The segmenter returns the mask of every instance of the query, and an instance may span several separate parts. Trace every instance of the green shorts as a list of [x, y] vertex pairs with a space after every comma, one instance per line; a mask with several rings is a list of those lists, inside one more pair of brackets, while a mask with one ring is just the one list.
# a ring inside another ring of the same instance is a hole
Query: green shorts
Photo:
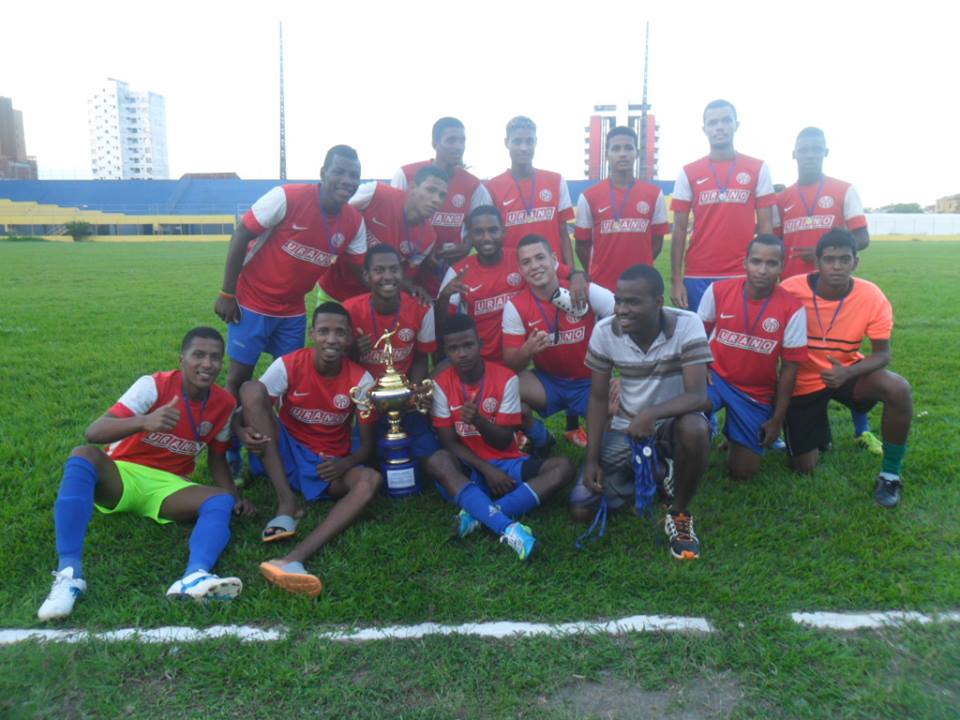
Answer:
[[179, 476], [165, 471], [125, 461], [114, 461], [120, 475], [123, 486], [122, 495], [116, 506], [110, 509], [95, 504], [96, 509], [103, 513], [132, 513], [152, 519], [162, 525], [173, 521], [159, 517], [160, 509], [165, 499], [178, 491], [196, 485]]

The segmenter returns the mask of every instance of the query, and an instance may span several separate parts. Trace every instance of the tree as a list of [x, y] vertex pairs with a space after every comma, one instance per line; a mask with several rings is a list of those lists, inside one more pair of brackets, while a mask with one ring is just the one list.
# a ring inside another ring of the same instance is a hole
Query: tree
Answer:
[[65, 231], [72, 237], [74, 242], [79, 242], [93, 234], [94, 227], [91, 223], [83, 221], [72, 221], [64, 224]]
[[884, 207], [882, 212], [893, 213], [923, 213], [923, 209], [919, 203], [897, 203]]

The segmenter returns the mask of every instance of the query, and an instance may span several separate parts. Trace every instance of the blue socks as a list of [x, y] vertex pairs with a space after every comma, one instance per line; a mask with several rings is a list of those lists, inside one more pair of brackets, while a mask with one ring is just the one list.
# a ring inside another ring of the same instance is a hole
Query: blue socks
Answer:
[[870, 430], [869, 417], [867, 413], [858, 412], [851, 410], [851, 418], [854, 428], [854, 436], [857, 437]]
[[517, 488], [500, 498], [496, 503], [502, 513], [510, 518], [516, 519], [530, 512], [540, 505], [540, 500], [535, 491], [526, 483], [521, 483]]
[[532, 419], [529, 428], [523, 430], [532, 443], [534, 448], [540, 449], [545, 447], [549, 444], [550, 436], [543, 422], [537, 419]]
[[453, 500], [456, 504], [484, 525], [499, 535], [502, 535], [504, 531], [513, 521], [496, 507], [486, 493], [476, 484], [471, 482], [464, 486]]
[[66, 461], [54, 510], [57, 553], [59, 557], [58, 572], [68, 567], [73, 567], [75, 579], [83, 577], [82, 560], [85, 535], [93, 513], [95, 488], [99, 475], [94, 465], [85, 458], [74, 456]]
[[219, 494], [211, 497], [202, 503], [198, 510], [198, 518], [189, 542], [190, 553], [184, 577], [199, 570], [209, 572], [215, 565], [220, 555], [225, 548], [230, 538], [230, 521], [235, 502], [234, 496], [227, 494]]

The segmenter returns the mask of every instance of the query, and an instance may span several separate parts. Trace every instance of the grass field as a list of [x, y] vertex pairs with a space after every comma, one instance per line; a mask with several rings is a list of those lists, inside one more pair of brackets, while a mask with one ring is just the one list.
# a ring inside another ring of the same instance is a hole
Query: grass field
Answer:
[[[718, 452], [692, 508], [704, 547], [700, 562], [680, 564], [668, 557], [660, 524], [626, 515], [611, 518], [605, 539], [577, 552], [573, 543], [581, 529], [569, 524], [560, 499], [532, 517], [539, 550], [528, 566], [486, 536], [448, 542], [450, 508], [433, 495], [402, 501], [378, 500], [364, 521], [308, 564], [328, 586], [318, 600], [289, 596], [265, 584], [255, 566], [270, 555], [259, 542], [259, 529], [273, 507], [263, 482], [247, 491], [261, 511], [256, 521], [234, 523], [234, 538], [218, 569], [242, 577], [247, 587], [238, 602], [214, 608], [168, 603], [162, 593], [182, 569], [190, 527], [160, 526], [134, 517], [94, 517], [87, 543], [86, 575], [91, 588], [66, 626], [98, 629], [239, 623], [288, 626], [290, 638], [263, 646], [219, 641], [177, 646], [89, 643], [70, 645], [23, 644], [0, 649], [0, 717], [227, 717], [308, 715], [374, 717], [579, 717], [956, 718], [960, 713], [960, 628], [947, 624], [840, 635], [804, 629], [788, 620], [791, 611], [902, 609], [932, 611], [960, 609], [960, 498], [956, 470], [960, 408], [960, 321], [955, 313], [960, 243], [877, 242], [863, 255], [860, 274], [880, 284], [896, 308], [892, 366], [915, 387], [915, 421], [906, 462], [904, 503], [885, 513], [870, 500], [878, 461], [853, 448], [848, 413], [833, 413], [835, 444], [814, 478], [799, 479], [785, 471], [781, 454], [768, 455], [761, 478], [743, 485], [723, 477]], [[52, 513], [62, 462], [85, 428], [141, 374], [176, 366], [178, 339], [193, 324], [219, 324], [212, 312], [225, 250], [223, 244], [0, 243], [0, 339], [5, 352], [0, 372], [0, 515], [5, 531], [0, 557], [0, 627], [32, 627], [55, 565]], [[641, 614], [704, 615], [720, 630], [711, 636], [643, 635], [490, 641], [454, 637], [341, 646], [310, 637], [317, 627], [496, 620], [567, 621]], [[327, 511], [322, 505], [309, 511], [307, 525]]]

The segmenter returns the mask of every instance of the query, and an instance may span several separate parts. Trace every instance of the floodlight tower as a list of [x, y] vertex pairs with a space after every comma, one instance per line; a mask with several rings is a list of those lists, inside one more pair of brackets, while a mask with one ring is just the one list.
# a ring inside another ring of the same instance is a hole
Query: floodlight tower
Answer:
[[286, 165], [285, 126], [284, 88], [283, 65], [283, 45], [282, 20], [279, 26], [279, 128], [280, 150], [280, 158], [279, 179], [284, 182], [287, 178]]
[[648, 161], [648, 75], [649, 49], [649, 21], [646, 21], [644, 63], [642, 96], [639, 147], [639, 180], [650, 181], [650, 169]]

